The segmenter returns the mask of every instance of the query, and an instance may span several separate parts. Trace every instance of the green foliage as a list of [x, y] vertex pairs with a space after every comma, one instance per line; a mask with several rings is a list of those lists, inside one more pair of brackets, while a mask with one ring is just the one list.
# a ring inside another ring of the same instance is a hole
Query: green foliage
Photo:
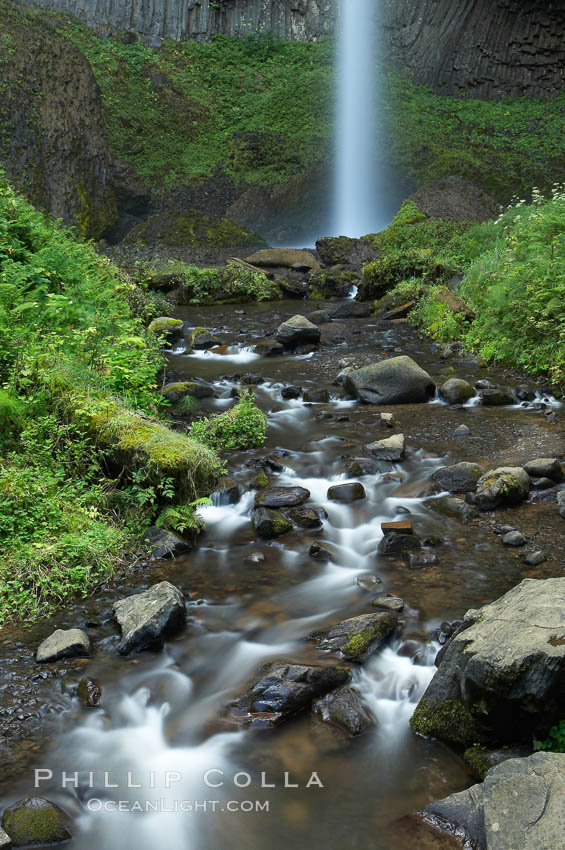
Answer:
[[433, 296], [439, 288], [434, 287], [426, 290], [426, 296], [420, 300], [410, 315], [411, 321], [426, 332], [430, 336], [437, 341], [446, 343], [460, 339], [465, 331], [465, 325], [461, 314], [456, 315], [444, 304], [435, 300]]
[[565, 753], [565, 720], [556, 725], [551, 728], [547, 738], [543, 740], [534, 739], [533, 741], [535, 750], [540, 751], [547, 751], [559, 753]]
[[212, 501], [208, 498], [202, 498], [185, 505], [170, 505], [164, 508], [158, 517], [155, 524], [159, 527], [182, 534], [186, 534], [188, 532], [190, 536], [195, 536], [200, 533], [204, 527], [204, 522], [197, 512], [198, 507], [204, 505], [211, 505]]
[[191, 425], [190, 436], [193, 440], [203, 443], [212, 449], [219, 452], [255, 447], [259, 446], [264, 442], [267, 424], [267, 419], [264, 413], [255, 405], [252, 391], [247, 391], [241, 398], [240, 402], [228, 411], [211, 417], [198, 420]]
[[394, 218], [391, 224], [395, 226], [407, 224], [412, 224], [416, 222], [425, 220], [427, 218], [426, 214], [422, 212], [413, 200], [404, 200], [399, 211]]
[[179, 278], [179, 287], [182, 300], [194, 304], [219, 303], [277, 300], [281, 298], [280, 290], [276, 284], [268, 280], [265, 274], [236, 265], [229, 265], [223, 268], [200, 268], [196, 266], [175, 262], [164, 267], [161, 271], [174, 272]]

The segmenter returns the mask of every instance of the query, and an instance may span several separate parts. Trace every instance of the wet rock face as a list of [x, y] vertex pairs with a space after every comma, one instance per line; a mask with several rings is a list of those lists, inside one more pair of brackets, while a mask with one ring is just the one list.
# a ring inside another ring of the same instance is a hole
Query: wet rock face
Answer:
[[563, 773], [565, 769], [565, 754], [538, 752], [526, 758], [511, 758], [489, 770], [484, 781], [464, 791], [430, 804], [417, 814], [424, 823], [445, 834], [458, 834], [467, 842], [464, 846], [480, 848], [484, 850], [539, 850], [559, 845], [565, 832], [565, 795], [563, 787]]
[[254, 511], [253, 518], [253, 523], [259, 537], [263, 539], [273, 539], [291, 530], [293, 526], [292, 521], [283, 512], [263, 507], [259, 507]]
[[318, 645], [320, 649], [332, 652], [338, 652], [345, 660], [357, 663], [361, 663], [381, 648], [384, 642], [394, 630], [398, 624], [397, 615], [391, 612], [382, 612], [361, 615], [347, 619], [328, 628], [315, 633], [312, 638]]
[[263, 489], [255, 495], [255, 506], [277, 509], [282, 508], [293, 507], [301, 505], [310, 498], [310, 491], [305, 488], [297, 486], [295, 487], [275, 487]]
[[438, 656], [438, 670], [414, 713], [411, 723], [414, 731], [448, 742], [469, 746], [475, 743], [496, 745], [516, 743], [545, 735], [550, 727], [561, 719], [565, 685], [565, 578], [552, 578], [544, 580], [526, 579], [498, 600], [480, 609], [467, 612], [462, 626]]
[[140, 651], [146, 649], [160, 649], [166, 637], [172, 636], [182, 630], [186, 622], [186, 606], [181, 591], [169, 582], [163, 581], [144, 592], [136, 594], [114, 603], [113, 610], [122, 632], [122, 638], [119, 648], [120, 654], [127, 654], [133, 650]]
[[70, 831], [71, 819], [60, 807], [45, 799], [37, 797], [30, 797], [17, 802], [5, 809], [2, 818], [2, 825], [15, 847], [53, 844], [68, 840], [72, 837]]
[[172, 558], [192, 550], [192, 544], [176, 533], [153, 526], [145, 533], [144, 540], [148, 545], [154, 558], [158, 560]]
[[253, 726], [260, 727], [276, 726], [298, 712], [308, 707], [316, 697], [320, 697], [348, 682], [351, 674], [348, 667], [335, 667], [309, 666], [276, 662], [267, 667], [263, 676], [243, 695], [233, 703], [232, 714]]
[[117, 222], [117, 208], [111, 172], [111, 158], [104, 134], [104, 121], [101, 97], [90, 65], [82, 53], [44, 21], [22, 20], [21, 15], [8, 7], [3, 10], [2, 35], [11, 47], [8, 61], [2, 63], [2, 94], [0, 106], [0, 140], [1, 162], [9, 178], [36, 206], [71, 225], [75, 225], [82, 236], [97, 238]]
[[347, 391], [365, 403], [379, 405], [427, 402], [433, 395], [435, 391], [435, 384], [430, 375], [426, 372], [410, 357], [403, 355], [378, 362], [347, 373], [344, 383]]
[[314, 701], [313, 706], [313, 712], [321, 718], [324, 722], [329, 723], [343, 730], [352, 736], [359, 735], [375, 725], [375, 720], [363, 703], [358, 693], [351, 687], [343, 686]]

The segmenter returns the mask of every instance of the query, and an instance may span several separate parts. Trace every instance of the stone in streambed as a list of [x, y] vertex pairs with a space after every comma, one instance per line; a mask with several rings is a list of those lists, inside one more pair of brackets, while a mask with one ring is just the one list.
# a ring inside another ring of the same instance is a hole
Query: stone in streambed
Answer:
[[400, 531], [390, 530], [385, 533], [383, 537], [379, 542], [377, 549], [377, 555], [390, 556], [398, 555], [411, 550], [419, 549], [421, 545], [419, 539], [412, 534], [407, 534]]
[[266, 539], [273, 539], [280, 536], [293, 528], [293, 522], [283, 512], [263, 507], [255, 509], [253, 516], [253, 523], [259, 537]]
[[89, 677], [84, 677], [79, 681], [77, 693], [82, 703], [85, 707], [97, 707], [100, 703], [102, 696], [102, 687], [98, 681]]
[[532, 550], [526, 554], [524, 561], [525, 560], [526, 565], [531, 566], [538, 566], [546, 561], [547, 557], [543, 551], [539, 550]]
[[427, 402], [435, 394], [435, 384], [430, 375], [426, 372], [410, 357], [403, 355], [378, 362], [346, 373], [344, 377], [344, 384], [347, 391], [365, 403], [380, 405], [393, 404], [418, 403]]
[[332, 561], [332, 553], [325, 547], [317, 542], [313, 542], [310, 547], [309, 551], [309, 555], [316, 560], [323, 561]]
[[189, 332], [188, 339], [191, 348], [198, 350], [202, 350], [221, 345], [221, 340], [206, 328], [198, 327]]
[[525, 464], [524, 469], [531, 478], [547, 478], [557, 483], [561, 482], [563, 478], [563, 474], [560, 462], [555, 458], [540, 458], [531, 461]]
[[362, 575], [357, 578], [356, 582], [359, 587], [363, 590], [367, 592], [372, 592], [377, 590], [382, 583], [382, 579], [377, 576], [370, 576]]
[[388, 438], [374, 442], [365, 446], [365, 448], [371, 455], [380, 460], [399, 461], [404, 457], [405, 449], [405, 439], [403, 434], [396, 434]]
[[281, 393], [281, 397], [284, 399], [295, 399], [299, 398], [302, 392], [301, 388], [297, 386], [290, 385], [282, 388]]
[[255, 344], [253, 351], [263, 357], [272, 356], [278, 356], [284, 353], [284, 346], [279, 342], [274, 339], [265, 339]]
[[153, 333], [157, 336], [163, 336], [168, 339], [177, 338], [181, 337], [183, 332], [184, 323], [182, 320], [169, 317], [157, 317], [151, 321], [147, 329], [149, 333]]
[[42, 663], [54, 662], [63, 658], [82, 657], [90, 655], [90, 641], [87, 634], [80, 629], [73, 629], [65, 630], [57, 629], [54, 633], [44, 640], [37, 649], [36, 658], [37, 662]]
[[402, 598], [386, 594], [379, 596], [372, 600], [371, 604], [373, 607], [384, 608], [399, 613], [403, 610], [405, 602]]
[[452, 437], [464, 437], [471, 436], [471, 431], [468, 426], [463, 424], [458, 426], [453, 433]]
[[172, 558], [192, 550], [192, 544], [176, 533], [160, 528], [156, 526], [152, 526], [146, 531], [143, 539], [148, 545], [154, 558], [158, 560]]
[[322, 520], [319, 512], [312, 508], [303, 505], [292, 508], [289, 512], [289, 516], [295, 524], [303, 528], [319, 528], [322, 524]]
[[255, 506], [276, 509], [294, 507], [302, 504], [310, 498], [310, 490], [297, 486], [295, 487], [274, 487], [261, 490], [255, 495]]
[[321, 718], [324, 722], [332, 724], [345, 731], [352, 736], [359, 735], [375, 725], [375, 719], [364, 705], [358, 693], [349, 686], [343, 686], [314, 701], [312, 706], [313, 712]]
[[274, 662], [265, 668], [260, 679], [256, 682], [238, 699], [232, 705], [232, 712], [235, 717], [256, 727], [268, 727], [278, 725], [297, 713], [311, 705], [313, 700], [347, 683], [351, 676], [350, 668], [342, 667], [309, 666], [279, 662]]
[[524, 546], [526, 542], [525, 538], [520, 531], [516, 530], [512, 530], [503, 535], [502, 539], [502, 543], [506, 546], [515, 547], [519, 547]]
[[414, 570], [425, 569], [434, 566], [438, 566], [439, 560], [435, 553], [427, 551], [411, 551], [408, 556], [408, 562], [409, 568]]
[[210, 497], [215, 506], [223, 506], [234, 505], [238, 503], [242, 494], [242, 489], [235, 479], [230, 476], [222, 476], [219, 481], [215, 491], [210, 496]]
[[326, 324], [331, 322], [331, 318], [330, 313], [326, 310], [316, 310], [308, 315], [308, 320], [317, 325]]
[[344, 620], [328, 628], [315, 632], [311, 637], [317, 644], [320, 649], [332, 652], [339, 652], [344, 659], [356, 663], [360, 663], [379, 650], [398, 624], [398, 617], [393, 612], [380, 612], [372, 614], [364, 614]]
[[115, 602], [113, 606], [113, 611], [123, 634], [119, 649], [120, 654], [127, 654], [133, 650], [156, 649], [162, 648], [165, 639], [176, 634], [184, 628], [186, 621], [186, 607], [184, 598], [180, 590], [169, 582], [163, 581], [142, 592]]
[[313, 389], [305, 390], [303, 394], [303, 398], [304, 402], [309, 403], [328, 403], [330, 400], [330, 395], [328, 390], [324, 388], [317, 389]]
[[334, 485], [329, 488], [327, 492], [327, 497], [328, 499], [345, 503], [351, 503], [358, 500], [362, 500], [366, 498], [366, 494], [363, 485], [359, 482], [352, 483], [347, 483], [339, 485]]
[[285, 347], [292, 348], [307, 343], [318, 343], [321, 335], [319, 328], [302, 315], [295, 315], [280, 325], [276, 332], [276, 340]]
[[480, 478], [484, 475], [485, 471], [482, 467], [475, 463], [462, 462], [451, 466], [443, 467], [435, 471], [432, 475], [432, 480], [440, 485], [443, 490], [448, 490], [455, 493], [465, 493], [475, 491]]
[[513, 405], [516, 401], [513, 391], [509, 388], [505, 387], [496, 387], [481, 390], [479, 394], [481, 399], [481, 404], [485, 406], [496, 406]]
[[348, 318], [368, 318], [373, 312], [373, 304], [360, 302], [351, 299], [338, 307], [331, 315], [332, 320], [338, 320]]
[[0, 850], [12, 850], [13, 845], [11, 839], [4, 830], [0, 826]]
[[475, 395], [474, 388], [466, 381], [461, 379], [453, 378], [447, 381], [440, 387], [439, 392], [440, 396], [450, 405], [463, 404]]
[[557, 503], [559, 516], [565, 519], [565, 490], [561, 490], [557, 495]]
[[38, 797], [28, 797], [13, 804], [5, 809], [2, 816], [2, 827], [6, 831], [15, 847], [54, 844], [69, 840], [72, 836], [70, 829], [72, 821], [65, 811], [51, 801]]
[[476, 506], [482, 511], [489, 511], [500, 507], [516, 505], [527, 498], [530, 486], [530, 478], [522, 467], [500, 467], [483, 475], [478, 481], [475, 500]]
[[479, 511], [474, 507], [462, 499], [454, 496], [447, 496], [425, 502], [425, 506], [444, 516], [459, 519], [464, 525], [479, 516]]

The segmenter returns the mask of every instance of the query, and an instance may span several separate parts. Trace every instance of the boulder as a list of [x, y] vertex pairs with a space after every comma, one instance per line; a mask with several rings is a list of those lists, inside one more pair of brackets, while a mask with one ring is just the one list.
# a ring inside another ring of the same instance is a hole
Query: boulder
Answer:
[[189, 395], [196, 398], [213, 397], [217, 395], [211, 387], [204, 396], [205, 387], [193, 381], [174, 381], [166, 384], [162, 387], [161, 392], [171, 404], [176, 404], [183, 398]]
[[364, 402], [378, 405], [416, 403], [426, 402], [435, 394], [435, 384], [432, 378], [410, 357], [403, 355], [378, 362], [348, 372], [344, 379], [344, 386], [349, 393]]
[[320, 513], [312, 508], [311, 508], [304, 505], [292, 508], [289, 512], [289, 516], [295, 524], [303, 528], [319, 528], [322, 524]]
[[316, 632], [311, 636], [320, 649], [332, 652], [339, 652], [344, 659], [356, 663], [360, 663], [379, 650], [398, 624], [398, 617], [392, 611], [359, 615], [342, 621], [328, 628]]
[[[538, 751], [528, 757], [507, 759], [489, 770], [484, 781], [468, 789], [427, 805], [418, 815], [424, 824], [430, 827], [435, 835], [459, 836], [458, 846], [472, 847], [481, 850], [550, 850], [562, 846], [565, 833], [565, 793], [563, 779], [565, 768], [565, 754]], [[427, 846], [422, 836], [421, 846]]]
[[482, 511], [488, 511], [501, 507], [515, 505], [527, 498], [530, 486], [530, 478], [522, 467], [500, 467], [486, 473], [478, 480], [475, 499], [476, 506]]
[[236, 480], [230, 476], [222, 476], [219, 480], [215, 491], [209, 496], [215, 506], [227, 506], [237, 504], [241, 498], [243, 490]]
[[302, 504], [310, 498], [310, 491], [302, 487], [297, 486], [295, 487], [276, 487], [266, 488], [258, 492], [255, 497], [255, 506], [276, 509], [294, 507]]
[[278, 725], [302, 710], [310, 706], [313, 700], [347, 683], [352, 675], [347, 667], [310, 666], [284, 663], [279, 661], [268, 665], [263, 671], [261, 678], [256, 682], [238, 699], [232, 705], [232, 713], [236, 718], [255, 727], [270, 727]]
[[372, 315], [373, 311], [372, 305], [368, 303], [363, 303], [350, 299], [338, 307], [331, 315], [331, 320], [339, 320], [349, 318], [366, 318]]
[[65, 630], [57, 629], [54, 633], [44, 640], [37, 649], [36, 660], [40, 663], [54, 662], [63, 658], [90, 656], [90, 641], [88, 635], [80, 629], [73, 629]]
[[331, 500], [347, 503], [351, 503], [355, 501], [365, 499], [366, 495], [363, 485], [359, 482], [355, 482], [353, 483], [347, 483], [339, 485], [334, 485], [329, 488], [327, 492], [327, 498]]
[[303, 394], [303, 398], [304, 402], [309, 403], [328, 403], [330, 400], [330, 395], [328, 390], [324, 388], [320, 388], [316, 389], [311, 389], [305, 390]]
[[438, 669], [416, 709], [411, 722], [415, 732], [450, 743], [470, 746], [475, 743], [497, 746], [531, 741], [533, 736], [543, 739], [551, 726], [562, 720], [565, 689], [565, 577], [541, 580], [526, 579], [496, 601], [477, 610], [468, 611], [459, 630], [438, 654]]
[[332, 561], [332, 554], [329, 549], [325, 547], [317, 542], [313, 542], [309, 549], [309, 555], [316, 560], [321, 561]]
[[390, 530], [385, 532], [384, 536], [379, 542], [377, 549], [377, 555], [390, 556], [398, 555], [411, 550], [419, 549], [421, 545], [417, 537], [411, 533], [395, 530]]
[[286, 400], [287, 399], [295, 399], [299, 398], [302, 392], [301, 388], [297, 386], [290, 385], [282, 388], [281, 393], [281, 397]]
[[258, 535], [263, 539], [273, 539], [291, 530], [293, 526], [292, 522], [283, 512], [263, 507], [258, 507], [253, 514], [253, 523]]
[[446, 176], [420, 187], [410, 198], [417, 206], [421, 213], [429, 217], [461, 222], [468, 221], [484, 221], [498, 217], [500, 210], [500, 206], [496, 200], [482, 189], [469, 181], [457, 176]]
[[479, 480], [485, 473], [484, 469], [476, 463], [461, 462], [454, 465], [440, 468], [433, 473], [431, 477], [444, 490], [448, 490], [455, 493], [466, 493], [475, 491]]
[[284, 350], [284, 348], [282, 344], [274, 339], [266, 339], [259, 342], [254, 345], [254, 352], [263, 357], [270, 356], [278, 356], [282, 354]]
[[215, 347], [221, 345], [221, 340], [206, 328], [198, 327], [191, 330], [188, 336], [188, 339], [190, 347], [197, 350], [201, 350]]
[[555, 482], [559, 483], [563, 478], [563, 474], [560, 462], [555, 458], [538, 458], [525, 464], [524, 469], [531, 478], [548, 478]]
[[286, 248], [271, 248], [258, 251], [245, 259], [247, 263], [263, 268], [292, 268], [302, 271], [307, 271], [320, 268], [320, 264], [312, 254], [305, 250]]
[[425, 506], [447, 517], [458, 519], [465, 524], [478, 517], [479, 513], [477, 509], [460, 498], [452, 496], [453, 497], [444, 497], [426, 502]]
[[374, 442], [365, 446], [366, 450], [375, 457], [380, 460], [397, 461], [401, 460], [404, 456], [405, 448], [405, 440], [403, 434], [396, 434], [388, 438]]
[[291, 348], [308, 343], [318, 343], [321, 335], [319, 328], [302, 315], [295, 315], [280, 325], [276, 332], [276, 340], [281, 344], [287, 347]]
[[526, 565], [534, 567], [538, 566], [546, 561], [547, 557], [544, 552], [538, 549], [527, 552], [524, 560]]
[[331, 317], [329, 311], [322, 309], [316, 310], [309, 314], [307, 319], [316, 325], [326, 324], [331, 322]]
[[169, 582], [163, 581], [142, 592], [115, 602], [113, 606], [114, 614], [121, 628], [122, 638], [119, 648], [120, 654], [127, 654], [133, 650], [156, 649], [162, 648], [165, 638], [175, 635], [184, 628], [186, 621], [186, 605], [181, 591]]
[[327, 266], [344, 265], [360, 267], [365, 263], [375, 258], [378, 252], [371, 244], [368, 239], [362, 238], [358, 239], [342, 236], [326, 237], [317, 240], [316, 245], [317, 252], [323, 264]]
[[439, 392], [440, 396], [451, 405], [458, 404], [463, 404], [475, 395], [475, 389], [466, 381], [461, 379], [453, 378], [447, 381], [440, 387]]
[[172, 558], [192, 550], [192, 544], [176, 533], [160, 528], [156, 526], [152, 526], [146, 531], [143, 539], [148, 545], [154, 558], [157, 560]]
[[182, 336], [184, 324], [182, 320], [169, 317], [159, 317], [152, 320], [147, 328], [148, 332], [155, 334], [157, 336], [163, 336], [167, 338], [178, 338]]
[[507, 546], [514, 547], [519, 547], [524, 546], [526, 542], [525, 538], [521, 532], [517, 530], [513, 530], [504, 534], [502, 538], [502, 543]]
[[359, 735], [375, 725], [375, 719], [363, 703], [357, 691], [347, 685], [339, 688], [313, 701], [312, 711], [321, 718], [323, 722], [329, 723], [343, 730], [352, 736]]
[[72, 821], [65, 811], [55, 804], [45, 799], [37, 797], [28, 797], [11, 805], [4, 810], [2, 817], [2, 826], [10, 838], [15, 847], [54, 844], [69, 840], [72, 836], [70, 828]]
[[482, 405], [487, 406], [496, 406], [513, 405], [516, 401], [513, 391], [509, 388], [505, 387], [497, 387], [482, 389], [479, 393]]

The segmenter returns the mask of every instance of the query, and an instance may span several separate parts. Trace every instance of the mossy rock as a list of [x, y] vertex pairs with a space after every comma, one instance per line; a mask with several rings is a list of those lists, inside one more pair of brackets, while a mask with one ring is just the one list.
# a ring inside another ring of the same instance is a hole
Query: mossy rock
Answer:
[[456, 745], [468, 747], [475, 743], [488, 743], [488, 736], [480, 722], [463, 703], [461, 700], [455, 699], [438, 700], [433, 702], [424, 697], [418, 704], [410, 721], [411, 728], [416, 733], [425, 737], [435, 738]]
[[169, 317], [157, 317], [151, 321], [147, 329], [149, 333], [152, 333], [158, 336], [174, 337], [178, 337], [182, 335], [184, 323], [182, 320]]
[[172, 210], [156, 213], [132, 229], [123, 241], [124, 245], [141, 245], [158, 248], [182, 249], [193, 248], [229, 248], [252, 247], [264, 245], [264, 240], [258, 234], [227, 219], [197, 210], [179, 211]]
[[333, 297], [342, 298], [347, 297], [351, 289], [351, 287], [359, 283], [359, 275], [349, 271], [328, 269], [330, 270], [314, 270], [309, 273], [308, 278], [309, 287], [308, 294], [308, 298], [312, 300], [325, 300]]
[[191, 331], [188, 338], [191, 348], [198, 349], [205, 349], [221, 345], [221, 340], [210, 331], [208, 329], [201, 327], [197, 327]]
[[2, 818], [2, 826], [11, 839], [15, 847], [41, 845], [58, 843], [72, 838], [70, 830], [71, 819], [62, 809], [50, 801], [37, 797], [31, 797], [21, 800], [5, 809]]

